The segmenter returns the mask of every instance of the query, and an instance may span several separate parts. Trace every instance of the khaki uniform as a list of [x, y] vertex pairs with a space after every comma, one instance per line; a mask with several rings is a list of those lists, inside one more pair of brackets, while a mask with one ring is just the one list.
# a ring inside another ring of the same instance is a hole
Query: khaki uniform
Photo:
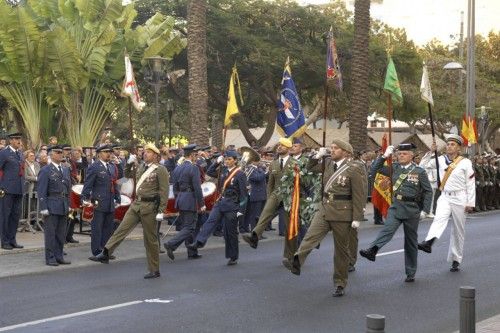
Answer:
[[[270, 164], [269, 173], [269, 178], [267, 188], [268, 197], [258, 221], [255, 227], [252, 231], [254, 233], [259, 237], [262, 235], [268, 225], [276, 214], [277, 211], [282, 203], [282, 201], [279, 197], [278, 192], [280, 181], [285, 172], [294, 167], [294, 157], [289, 156], [281, 171], [279, 158], [275, 160]], [[296, 238], [288, 240], [289, 211], [285, 211], [284, 217], [285, 223], [284, 251], [283, 256], [285, 258], [292, 259], [294, 254], [298, 247]], [[300, 159], [304, 159], [306, 157], [301, 156]]]
[[[154, 165], [157, 166], [142, 183], [136, 190], [136, 196], [116, 231], [113, 234], [105, 246], [110, 255], [114, 251], [130, 232], [136, 227], [138, 223], [142, 223], [143, 230], [144, 244], [146, 250], [149, 272], [155, 272], [159, 271], [159, 248], [156, 217], [157, 213], [163, 213], [167, 205], [169, 190], [169, 175], [167, 169], [157, 163], [153, 163], [150, 167]], [[141, 165], [137, 172], [136, 184], [146, 170], [146, 165]]]
[[[345, 159], [334, 173], [334, 163], [331, 159], [326, 162], [323, 180], [324, 188], [324, 194], [323, 201], [318, 204], [318, 210], [315, 214], [307, 232], [296, 254], [302, 267], [310, 252], [317, 246], [330, 230], [333, 234], [334, 246], [334, 271], [333, 280], [335, 286], [345, 287], [348, 279], [348, 265], [354, 263], [353, 253], [357, 252], [357, 231], [351, 227], [351, 221], [361, 221], [365, 218], [363, 211], [367, 198], [367, 174], [363, 162]], [[320, 170], [320, 165], [310, 167], [314, 171]], [[317, 159], [310, 162], [317, 163]]]

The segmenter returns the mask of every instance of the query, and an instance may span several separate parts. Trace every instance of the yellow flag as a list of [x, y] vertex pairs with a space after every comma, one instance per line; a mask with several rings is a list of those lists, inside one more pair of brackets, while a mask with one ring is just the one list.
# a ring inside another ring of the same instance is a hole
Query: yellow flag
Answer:
[[236, 67], [233, 67], [232, 73], [230, 79], [228, 95], [228, 100], [225, 117], [224, 126], [230, 125], [232, 121], [232, 117], [239, 113], [238, 106], [236, 100], [235, 89], [234, 87], [237, 83], [239, 91], [241, 103], [243, 106], [243, 102], [241, 98], [241, 92], [239, 84], [239, 79]]

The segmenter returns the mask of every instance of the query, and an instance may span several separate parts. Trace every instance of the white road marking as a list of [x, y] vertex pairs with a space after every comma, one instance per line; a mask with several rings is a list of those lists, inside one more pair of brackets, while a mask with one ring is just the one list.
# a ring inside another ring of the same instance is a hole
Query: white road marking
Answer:
[[150, 299], [133, 301], [104, 307], [77, 312], [58, 316], [42, 319], [4, 327], [0, 327], [0, 332], [3, 332], [26, 327], [64, 319], [71, 318], [94, 313], [120, 308], [143, 303], [169, 303], [173, 300], [162, 300], [157, 298], [155, 299]]
[[400, 249], [400, 250], [391, 251], [378, 254], [377, 253], [377, 257], [379, 256], [383, 256], [392, 254], [404, 252], [404, 249]]

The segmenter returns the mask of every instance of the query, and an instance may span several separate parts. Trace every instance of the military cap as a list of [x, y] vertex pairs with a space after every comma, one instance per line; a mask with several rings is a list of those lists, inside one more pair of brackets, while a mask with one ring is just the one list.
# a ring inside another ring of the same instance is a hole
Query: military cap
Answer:
[[284, 146], [288, 148], [291, 148], [292, 146], [292, 141], [288, 138], [283, 137], [279, 139], [279, 143]]
[[400, 151], [412, 151], [414, 152], [417, 147], [412, 143], [403, 143], [399, 144], [397, 149]]
[[183, 147], [184, 154], [187, 155], [195, 151], [199, 150], [197, 145], [195, 144], [190, 144]]
[[96, 148], [96, 151], [97, 153], [102, 152], [111, 152], [113, 148], [113, 145], [107, 144], [103, 144], [105, 145], [102, 145]]
[[119, 143], [111, 145], [112, 147], [112, 149], [121, 149], [124, 147], [120, 144]]
[[463, 145], [463, 138], [460, 136], [455, 134], [451, 134], [446, 138], [446, 142], [452, 141], [455, 142], [460, 145]]
[[160, 155], [160, 152], [158, 148], [152, 143], [149, 143], [144, 146], [145, 151], [147, 149], [148, 149], [152, 151], [158, 155]]
[[63, 149], [62, 145], [51, 145], [47, 147], [47, 152], [50, 153], [51, 151], [58, 152], [62, 152], [63, 150]]
[[238, 153], [234, 150], [228, 150], [224, 153], [224, 157], [231, 157], [237, 159], [239, 157]]
[[200, 151], [206, 151], [210, 149], [212, 147], [208, 145], [206, 146], [201, 146], [197, 147], [197, 149], [195, 150]]
[[349, 143], [343, 140], [338, 139], [334, 139], [331, 143], [336, 145], [343, 150], [352, 154], [353, 154], [354, 151], [352, 145]]
[[72, 148], [70, 144], [62, 144], [60, 145], [63, 150], [71, 150]]
[[6, 136], [11, 139], [20, 139], [22, 138], [22, 134], [18, 132], [13, 133], [9, 134]]

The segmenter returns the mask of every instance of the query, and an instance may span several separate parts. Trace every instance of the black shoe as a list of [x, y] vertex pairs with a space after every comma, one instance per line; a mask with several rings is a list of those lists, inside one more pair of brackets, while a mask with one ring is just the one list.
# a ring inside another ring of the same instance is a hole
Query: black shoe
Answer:
[[360, 255], [371, 261], [375, 261], [376, 259], [376, 255], [378, 251], [378, 247], [376, 246], [374, 246], [368, 249], [358, 251]]
[[418, 249], [427, 253], [431, 253], [432, 251], [432, 246], [435, 241], [437, 238], [435, 237], [431, 239], [423, 242], [419, 243], [417, 247], [418, 247]]
[[202, 255], [198, 254], [196, 254], [188, 256], [188, 258], [189, 260], [193, 260], [202, 258]]
[[453, 261], [452, 265], [450, 269], [450, 272], [457, 272], [461, 269], [459, 267], [460, 263], [456, 261]]
[[252, 247], [252, 248], [256, 249], [257, 248], [259, 239], [258, 239], [257, 235], [253, 232], [249, 235], [248, 234], [242, 235], [242, 239]]
[[174, 254], [174, 250], [166, 243], [164, 243], [164, 248], [166, 249], [167, 255], [171, 260], [174, 260], [175, 258]]
[[406, 279], [404, 281], [408, 283], [411, 283], [415, 281], [415, 279], [414, 275], [407, 275]]
[[282, 261], [283, 266], [285, 266], [288, 270], [292, 270], [292, 264], [291, 260], [290, 260], [287, 258], [283, 258]]
[[16, 243], [12, 243], [14, 244], [9, 244], [14, 248], [16, 248], [21, 249], [25, 247]]
[[332, 296], [335, 297], [341, 297], [345, 294], [344, 289], [344, 287], [340, 286], [338, 286], [334, 292]]
[[354, 265], [349, 264], [348, 271], [349, 272], [354, 272], [356, 270]]
[[301, 271], [301, 267], [300, 262], [298, 258], [298, 256], [294, 256], [292, 263], [292, 268], [290, 269], [291, 273], [296, 275], [300, 275]]
[[2, 245], [1, 248], [5, 250], [11, 250], [14, 248], [9, 244], [4, 244], [6, 245]]
[[96, 261], [98, 261], [102, 263], [107, 264], [109, 263], [109, 258], [110, 260], [108, 249], [104, 248], [103, 251], [96, 256], [95, 257]]
[[71, 238], [67, 240], [67, 243], [79, 243], [79, 241], [73, 238]]
[[67, 260], [63, 259], [59, 259], [61, 260], [56, 260], [58, 264], [63, 265], [67, 265], [71, 264], [71, 262]]
[[232, 266], [237, 264], [237, 259], [229, 259], [229, 261], [227, 263], [228, 266]]
[[203, 246], [202, 244], [197, 241], [194, 241], [196, 242], [186, 245], [186, 249], [187, 248], [191, 250], [195, 251], [199, 248], [202, 248]]
[[217, 237], [221, 237], [223, 236], [223, 232], [219, 231], [215, 231], [214, 233], [213, 231], [213, 236]]
[[154, 272], [150, 272], [145, 275], [144, 274], [144, 279], [151, 279], [160, 277], [160, 272], [158, 271]]
[[117, 257], [113, 255], [109, 255], [109, 260], [115, 260], [116, 258]]
[[47, 264], [46, 265], [55, 267], [60, 265], [55, 261], [49, 261], [45, 263]]
[[382, 221], [377, 221], [373, 223], [376, 225], [384, 225], [384, 222]]

